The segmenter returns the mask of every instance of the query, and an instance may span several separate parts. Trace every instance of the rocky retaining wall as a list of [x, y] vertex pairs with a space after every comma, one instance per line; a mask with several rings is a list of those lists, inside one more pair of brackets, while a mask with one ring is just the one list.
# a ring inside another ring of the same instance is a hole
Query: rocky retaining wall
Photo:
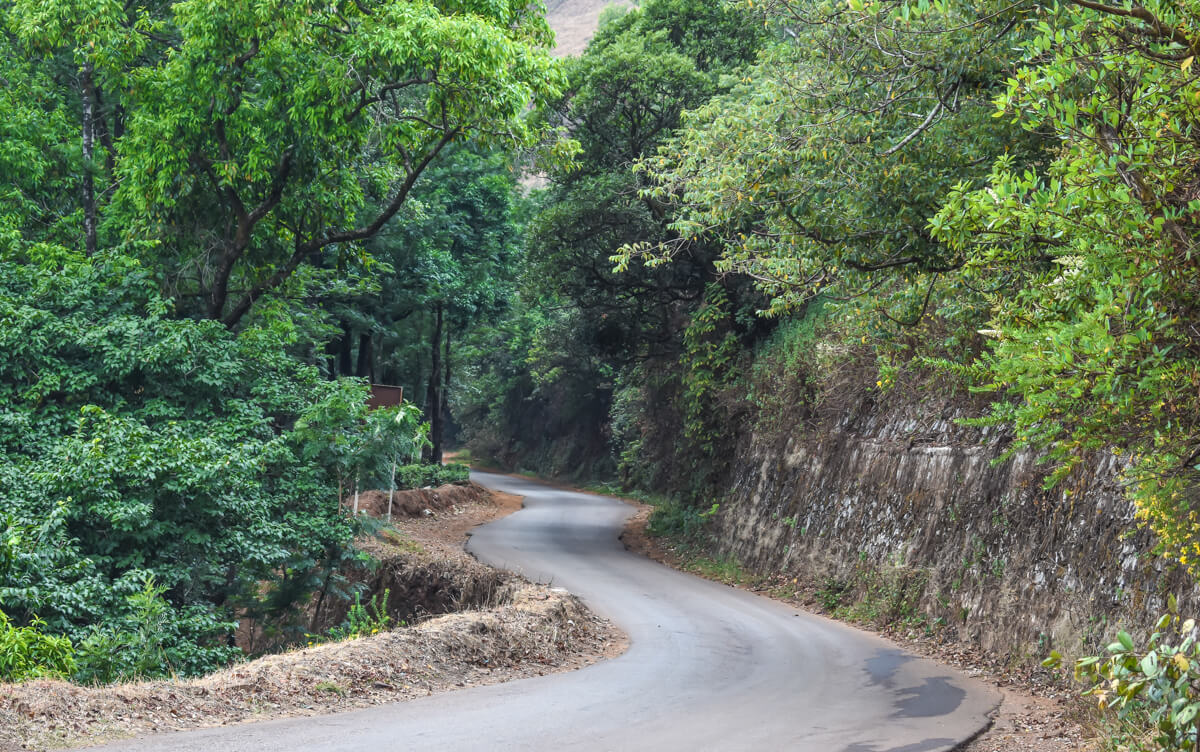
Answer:
[[1012, 441], [1002, 430], [958, 426], [955, 419], [968, 414], [948, 401], [884, 410], [868, 398], [826, 427], [797, 430], [785, 441], [753, 440], [741, 451], [733, 487], [715, 521], [719, 547], [755, 571], [796, 575], [827, 594], [849, 589], [869, 571], [877, 578], [881, 572], [913, 591], [910, 618], [929, 626], [945, 627], [985, 649], [1036, 658], [1053, 647], [1070, 654], [1095, 650], [1119, 625], [1144, 632], [1164, 609], [1166, 593], [1175, 593], [1183, 607], [1197, 613], [1197, 590], [1184, 574], [1153, 553], [1153, 536], [1136, 525], [1133, 508], [1119, 488], [1120, 458], [1110, 454], [1091, 456], [1085, 466], [1052, 492], [1041, 487], [1047, 469], [1028, 451], [997, 463]]

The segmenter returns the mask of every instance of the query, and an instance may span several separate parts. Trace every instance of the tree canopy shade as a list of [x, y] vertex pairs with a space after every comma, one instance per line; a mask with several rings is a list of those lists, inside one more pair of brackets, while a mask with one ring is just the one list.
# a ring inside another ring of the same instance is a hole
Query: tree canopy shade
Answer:
[[380, 372], [389, 383], [407, 383], [418, 402], [424, 392], [425, 409], [430, 425], [430, 458], [440, 464], [446, 432], [447, 398], [453, 371], [452, 341], [468, 328], [487, 325], [505, 311], [515, 291], [515, 268], [519, 247], [519, 226], [515, 216], [518, 194], [516, 169], [510, 154], [452, 146], [422, 176], [398, 222], [375, 237], [366, 247], [378, 263], [379, 290], [333, 308], [347, 329], [341, 344], [342, 373], [350, 372], [350, 337], [358, 340], [358, 375]]
[[468, 140], [517, 147], [534, 145], [540, 134], [528, 118], [531, 107], [557, 95], [562, 81], [559, 66], [549, 55], [550, 33], [538, 4], [522, 0], [475, 2], [408, 0], [279, 3], [262, 0], [195, 0], [130, 9], [119, 3], [82, 4], [17, 0], [5, 8], [6, 22], [22, 48], [61, 62], [78, 78], [78, 95], [94, 117], [82, 123], [82, 143], [99, 140], [105, 159], [86, 157], [85, 184], [96, 173], [105, 183], [89, 203], [86, 184], [83, 213], [99, 213], [101, 240], [110, 243], [154, 241], [145, 252], [164, 265], [169, 290], [186, 308], [234, 327], [261, 297], [282, 286], [299, 266], [329, 252], [350, 253], [394, 217], [424, 170], [449, 143]]
[[[682, 332], [694, 312], [704, 304], [716, 248], [695, 246], [692, 254], [671, 266], [614, 275], [608, 258], [616, 247], [633, 242], [659, 242], [669, 237], [672, 215], [664, 204], [638, 195], [645, 181], [628, 167], [656, 150], [678, 129], [684, 112], [729, 89], [736, 71], [751, 62], [770, 32], [759, 13], [740, 4], [694, 0], [649, 0], [630, 10], [609, 12], [582, 57], [570, 62], [564, 95], [547, 107], [547, 117], [580, 145], [575, 169], [550, 171], [548, 188], [533, 197], [534, 212], [528, 224], [520, 300], [511, 318], [499, 328], [511, 342], [504, 351], [484, 353], [486, 344], [472, 348], [491, 373], [472, 370], [482, 393], [460, 400], [478, 451], [508, 458], [532, 452], [548, 465], [570, 471], [612, 472], [616, 463], [609, 449], [617, 443], [607, 422], [619, 394], [646, 391], [648, 404], [677, 405], [682, 385], [672, 376], [691, 364], [673, 370], [686, 349]], [[713, 463], [705, 445], [701, 462], [688, 453], [697, 443], [677, 425], [664, 423], [643, 443], [649, 451], [630, 461], [650, 463], [678, 449], [671, 464], [676, 475], [707, 479]], [[723, 312], [740, 308], [732, 283], [724, 298], [736, 298]], [[708, 344], [706, 337], [696, 337], [697, 347]]]

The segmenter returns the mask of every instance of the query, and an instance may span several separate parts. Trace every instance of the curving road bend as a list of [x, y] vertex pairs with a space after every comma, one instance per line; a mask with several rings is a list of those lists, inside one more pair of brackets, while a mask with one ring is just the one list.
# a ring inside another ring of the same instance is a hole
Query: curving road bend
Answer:
[[159, 736], [105, 749], [196, 751], [204, 750], [307, 751], [394, 750], [653, 751], [947, 752], [985, 728], [999, 698], [993, 689], [935, 663], [908, 655], [879, 638], [749, 593], [686, 575], [624, 550], [617, 537], [632, 508], [612, 498], [560, 490], [509, 476], [474, 473], [473, 479], [488, 487], [527, 497], [524, 510], [477, 529], [468, 547], [480, 559], [568, 589], [628, 632], [632, 646], [623, 656], [574, 672], [454, 692], [357, 712]]

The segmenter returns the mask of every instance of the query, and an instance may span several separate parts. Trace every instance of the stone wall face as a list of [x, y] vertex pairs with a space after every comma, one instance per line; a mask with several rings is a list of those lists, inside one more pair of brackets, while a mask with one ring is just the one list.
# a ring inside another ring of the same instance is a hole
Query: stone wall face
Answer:
[[918, 607], [928, 623], [945, 624], [964, 639], [994, 651], [1038, 658], [1054, 647], [1070, 655], [1094, 650], [1121, 625], [1136, 632], [1149, 628], [1165, 608], [1166, 593], [1176, 594], [1183, 608], [1196, 612], [1197, 591], [1185, 575], [1153, 553], [1153, 537], [1138, 525], [1120, 486], [1121, 459], [1109, 453], [1090, 457], [1083, 467], [1051, 492], [1041, 487], [1047, 469], [1028, 451], [999, 462], [1012, 438], [998, 428], [963, 427], [954, 421], [967, 415], [946, 401], [886, 410], [865, 399], [852, 410], [821, 427], [799, 427], [787, 441], [770, 443], [753, 438], [741, 451], [732, 488], [715, 521], [720, 553], [732, 554], [754, 571], [787, 573], [815, 583], [846, 581], [868, 567], [915, 571], [923, 584]]

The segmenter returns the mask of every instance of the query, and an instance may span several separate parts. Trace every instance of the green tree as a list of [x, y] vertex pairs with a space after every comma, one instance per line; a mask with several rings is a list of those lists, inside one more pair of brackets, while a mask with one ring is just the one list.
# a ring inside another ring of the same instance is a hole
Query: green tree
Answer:
[[[575, 169], [551, 171], [549, 187], [538, 197], [526, 234], [527, 244], [520, 303], [506, 327], [512, 333], [514, 351], [488, 360], [501, 371], [485, 381], [487, 388], [503, 388], [506, 393], [469, 401], [475, 447], [510, 461], [531, 461], [545, 468], [611, 474], [615, 469], [613, 450], [624, 453], [625, 432], [612, 433], [610, 413], [619, 392], [640, 393], [653, 380], [653, 395], [620, 401], [627, 407], [674, 402], [683, 387], [678, 379], [658, 380], [652, 375], [684, 356], [683, 332], [714, 278], [715, 248], [698, 244], [675, 265], [616, 275], [608, 259], [615, 248], [630, 243], [671, 240], [669, 206], [639, 195], [643, 180], [628, 167], [672, 137], [687, 109], [697, 107], [731, 86], [730, 74], [750, 62], [768, 34], [760, 14], [726, 3], [654, 0], [624, 14], [610, 13], [582, 57], [570, 64], [565, 95], [546, 110], [551, 123], [565, 128], [581, 149]], [[641, 458], [650, 464], [677, 446], [671, 431], [683, 433], [681, 413], [663, 428], [664, 440], [643, 443], [651, 451]], [[725, 283], [734, 310], [744, 305], [745, 287], [732, 279]], [[487, 428], [485, 414], [503, 424], [512, 441], [499, 439]], [[679, 475], [693, 474], [691, 460], [681, 460]]]
[[621, 269], [640, 257], [654, 266], [715, 238], [722, 244], [717, 269], [751, 276], [771, 299], [771, 313], [789, 311], [823, 291], [845, 297], [871, 292], [882, 312], [900, 321], [916, 321], [927, 310], [938, 280], [962, 267], [964, 255], [933, 237], [925, 225], [949, 190], [961, 181], [982, 181], [993, 158], [1009, 151], [1021, 164], [1037, 157], [1039, 140], [992, 117], [991, 99], [1002, 91], [1014, 41], [1022, 38], [1030, 10], [1018, 5], [996, 11], [989, 3], [884, 1], [867, 3], [783, 2], [770, 3], [770, 19], [787, 33], [785, 39], [769, 47], [733, 90], [690, 113], [678, 135], [637, 166], [653, 183], [642, 195], [673, 207], [675, 236], [665, 242], [627, 245], [617, 259]]
[[342, 333], [337, 343], [332, 371], [403, 385], [419, 402], [423, 394], [427, 419], [431, 424], [429, 456], [438, 463], [447, 438], [448, 402], [455, 362], [454, 345], [469, 328], [482, 325], [502, 314], [514, 292], [519, 229], [517, 173], [510, 154], [454, 146], [438, 164], [432, 165], [414, 188], [412, 197], [397, 221], [366, 245], [375, 265], [368, 272], [377, 283], [364, 294], [327, 302], [331, 315], [341, 322]]
[[[424, 169], [451, 143], [473, 141], [513, 146], [532, 145], [539, 135], [526, 116], [529, 107], [557, 95], [561, 76], [547, 49], [551, 35], [541, 14], [527, 2], [401, 2], [275, 3], [258, 0], [191, 0], [130, 11], [117, 3], [86, 4], [14, 2], [5, 7], [6, 20], [26, 48], [78, 66], [85, 83], [84, 105], [105, 93], [107, 105], [84, 130], [85, 142], [98, 129], [111, 164], [103, 194], [111, 193], [98, 222], [108, 242], [152, 240], [160, 246], [146, 254], [166, 269], [165, 283], [184, 307], [234, 327], [262, 297], [282, 287], [300, 266], [334, 253], [355, 254], [398, 213]], [[82, 180], [91, 182], [94, 164], [86, 164]]]
[[980, 388], [1013, 398], [996, 401], [995, 419], [1015, 426], [1023, 445], [1045, 449], [1058, 467], [1051, 484], [1095, 452], [1114, 452], [1126, 457], [1132, 497], [1166, 548], [1195, 573], [1200, 562], [1200, 403], [1194, 386], [1200, 382], [1200, 336], [1193, 327], [1200, 298], [1194, 259], [1200, 228], [1195, 186], [1200, 154], [1194, 136], [1198, 126], [1195, 57], [1200, 48], [1200, 13], [1192, 3], [1103, 6], [1081, 2], [1038, 24], [1036, 36], [1025, 46], [1026, 63], [1008, 82], [996, 114], [1032, 130], [1055, 133], [1061, 145], [1044, 169], [1021, 169], [1008, 157], [997, 160], [986, 187], [958, 186], [930, 225], [931, 231], [971, 260], [964, 273], [974, 284], [989, 286], [991, 347], [979, 363]]
[[70, 110], [70, 96], [57, 83], [50, 67], [28, 58], [8, 32], [0, 28], [0, 107], [6, 116], [0, 120], [0, 198], [0, 227], [10, 228], [36, 240], [70, 242], [79, 236], [78, 197], [75, 191], [77, 175], [81, 169], [73, 131], [74, 115]]
[[[273, 602], [280, 620], [320, 584], [319, 574], [344, 562], [355, 527], [339, 509], [339, 481], [371, 472], [382, 463], [363, 448], [376, 432], [366, 418], [365, 388], [355, 381], [325, 381], [315, 368], [298, 363], [286, 350], [292, 333], [283, 322], [272, 328], [247, 327], [236, 336], [216, 321], [173, 318], [169, 303], [158, 296], [156, 280], [138, 261], [105, 250], [91, 257], [48, 245], [0, 252], [0, 390], [0, 505], [5, 510], [0, 599], [18, 625], [40, 617], [50, 630], [83, 640], [94, 626], [124, 619], [136, 605], [128, 601], [152, 574], [166, 597], [161, 609], [169, 668], [184, 673], [203, 671], [229, 658], [230, 621], [239, 608]], [[373, 445], [401, 444], [411, 437], [388, 435]]]

